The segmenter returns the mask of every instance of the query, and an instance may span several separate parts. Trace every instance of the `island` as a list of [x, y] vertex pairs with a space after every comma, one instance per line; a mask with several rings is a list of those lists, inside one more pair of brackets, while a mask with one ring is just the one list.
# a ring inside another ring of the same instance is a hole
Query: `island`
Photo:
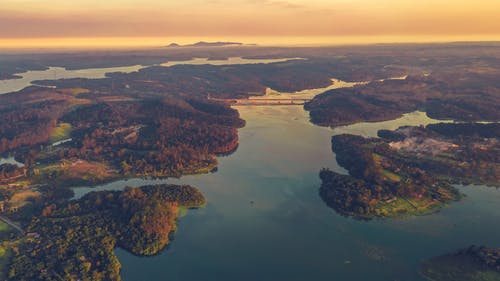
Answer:
[[238, 142], [237, 129], [244, 125], [237, 112], [223, 104], [194, 98], [184, 99], [179, 97], [145, 98], [141, 99], [108, 95], [104, 96], [94, 94], [84, 89], [75, 88], [54, 90], [50, 89], [29, 88], [14, 96], [5, 95], [1, 125], [0, 153], [15, 151], [20, 161], [24, 163], [24, 177], [19, 177], [20, 171], [7, 166], [0, 169], [3, 175], [0, 179], [14, 185], [20, 181], [30, 181], [34, 184], [48, 184], [60, 186], [91, 185], [107, 182], [116, 178], [145, 176], [162, 177], [208, 172], [214, 169], [218, 163], [215, 156], [232, 152], [237, 148]]
[[190, 186], [159, 185], [128, 188], [123, 191], [106, 191], [90, 193], [80, 199], [67, 202], [55, 202], [47, 205], [42, 209], [40, 217], [35, 217], [27, 226], [26, 236], [20, 238], [24, 242], [12, 248], [13, 257], [8, 276], [9, 280], [23, 280], [27, 281], [48, 280], [120, 280], [120, 265], [114, 253], [115, 248], [120, 247], [136, 255], [154, 255], [163, 250], [170, 240], [175, 229], [180, 208], [196, 208], [205, 204], [205, 197], [195, 188]]
[[0, 155], [13, 155], [17, 162], [0, 164], [0, 233], [2, 240], [0, 247], [0, 279], [23, 280], [120, 280], [120, 266], [113, 252], [117, 246], [137, 255], [154, 255], [164, 248], [170, 239], [179, 208], [200, 206], [205, 202], [201, 193], [193, 188], [164, 186], [135, 188], [121, 192], [92, 193], [79, 200], [71, 200], [73, 193], [70, 187], [90, 186], [128, 178], [157, 178], [178, 177], [189, 174], [208, 173], [214, 171], [218, 165], [217, 157], [232, 153], [239, 147], [237, 130], [245, 124], [237, 112], [226, 104], [193, 95], [177, 95], [147, 91], [120, 92], [110, 86], [87, 89], [74, 84], [70, 87], [52, 88], [33, 86], [18, 92], [0, 95]]
[[500, 248], [490, 248], [483, 246], [471, 246], [451, 254], [433, 258], [423, 262], [420, 271], [425, 278], [436, 281], [496, 281], [500, 280]]
[[[113, 252], [118, 246], [136, 255], [155, 255], [169, 243], [179, 208], [201, 206], [205, 200], [194, 188], [174, 186], [136, 187], [125, 190], [90, 193], [73, 201], [73, 189], [82, 186], [90, 187], [118, 180], [134, 178], [161, 179], [217, 171], [218, 158], [237, 151], [239, 143], [238, 130], [246, 124], [230, 105], [232, 101], [266, 94], [267, 88], [288, 93], [332, 86], [332, 81], [357, 82], [355, 87], [328, 91], [315, 97], [305, 105], [314, 124], [333, 127], [363, 121], [389, 120], [415, 110], [425, 110], [432, 118], [460, 120], [469, 123], [432, 125], [425, 128], [407, 127], [392, 131], [379, 131], [380, 138], [367, 139], [351, 135], [334, 136], [332, 144], [338, 162], [350, 172], [347, 176], [327, 170], [321, 171], [322, 186], [319, 193], [326, 204], [342, 215], [363, 219], [384, 218], [428, 214], [462, 197], [452, 183], [498, 185], [499, 174], [498, 139], [499, 76], [498, 44], [482, 43], [472, 47], [468, 44], [401, 45], [280, 48], [276, 47], [236, 46], [215, 47], [232, 42], [199, 43], [197, 48], [159, 48], [152, 50], [123, 50], [44, 54], [16, 54], [0, 56], [0, 80], [27, 71], [61, 67], [72, 69], [143, 65], [141, 69], [132, 73], [110, 72], [101, 79], [80, 78], [34, 81], [32, 85], [19, 91], [0, 95], [0, 157], [10, 159], [0, 166], [0, 279], [29, 280], [77, 279], [84, 280], [119, 280], [120, 266]], [[166, 61], [183, 61], [195, 58], [224, 59], [230, 57], [257, 58], [305, 58], [266, 64], [161, 66]]]
[[305, 105], [305, 109], [310, 112], [311, 121], [317, 125], [334, 127], [352, 124], [359, 122], [375, 122], [395, 119], [400, 117], [404, 114], [418, 110], [427, 112], [429, 117], [439, 119], [449, 119], [468, 122], [475, 121], [495, 121], [500, 120], [500, 113], [497, 109], [500, 105], [500, 86], [497, 78], [500, 74], [500, 70], [492, 68], [483, 72], [473, 73], [474, 69], [466, 69], [454, 70], [446, 68], [435, 71], [430, 74], [415, 74], [395, 79], [380, 80], [361, 84], [351, 88], [347, 88], [331, 90], [317, 96]]
[[336, 153], [337, 162], [349, 171], [349, 175], [344, 175], [325, 169], [320, 172], [322, 183], [319, 194], [326, 204], [341, 214], [363, 219], [381, 218], [428, 214], [450, 202], [462, 198], [452, 183], [500, 185], [500, 145], [498, 141], [500, 130], [500, 124], [496, 123], [485, 124], [477, 123], [440, 123], [424, 127], [402, 127], [394, 131], [379, 131], [380, 138], [365, 138], [354, 135], [337, 135], [332, 138], [332, 150]]

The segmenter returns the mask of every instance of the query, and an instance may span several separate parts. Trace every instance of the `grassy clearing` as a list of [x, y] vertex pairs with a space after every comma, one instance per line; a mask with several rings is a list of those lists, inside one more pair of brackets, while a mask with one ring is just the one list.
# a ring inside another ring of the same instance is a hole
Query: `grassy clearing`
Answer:
[[8, 275], [10, 263], [15, 251], [17, 251], [20, 244], [22, 240], [18, 239], [16, 240], [4, 241], [0, 241], [0, 280], [8, 280]]
[[12, 255], [12, 250], [16, 243], [17, 242], [8, 241], [10, 234], [16, 232], [12, 228], [3, 222], [0, 221], [0, 280], [7, 280], [8, 269]]
[[90, 90], [83, 88], [79, 87], [75, 87], [75, 88], [64, 89], [63, 91], [68, 94], [75, 95], [75, 96], [81, 94], [89, 93], [90, 91]]
[[0, 222], [0, 260], [2, 255], [2, 250], [1, 248], [3, 243], [8, 240], [13, 236], [14, 236], [19, 233], [13, 228], [5, 223], [1, 221]]
[[376, 164], [380, 164], [381, 160], [382, 160], [382, 156], [378, 154], [374, 153], [373, 152], [372, 156]]
[[394, 182], [399, 182], [401, 181], [401, 177], [397, 174], [394, 173], [388, 170], [383, 169], [382, 167], [382, 163], [384, 159], [384, 157], [378, 154], [374, 153], [373, 152], [372, 157], [375, 163], [376, 167], [378, 167], [381, 169], [381, 173], [385, 178], [386, 180]]
[[1, 221], [0, 222], [0, 234], [8, 233], [12, 231], [12, 228], [8, 225], [5, 223]]
[[67, 123], [59, 123], [58, 126], [53, 129], [50, 135], [50, 140], [52, 143], [67, 139], [70, 137], [71, 132], [72, 128], [71, 124]]
[[387, 180], [395, 182], [399, 182], [401, 181], [401, 177], [398, 175], [390, 171], [384, 169], [383, 171], [382, 169], [382, 174]]
[[12, 250], [5, 243], [1, 243], [0, 246], [0, 279], [3, 280], [7, 280], [8, 274], [8, 269], [12, 255]]
[[31, 190], [21, 190], [13, 194], [9, 201], [10, 204], [19, 208], [24, 206], [30, 202], [28, 201], [35, 199], [40, 198], [41, 194], [40, 192]]
[[3, 186], [0, 186], [0, 189], [7, 188], [5, 189], [9, 189], [12, 187], [21, 187], [28, 186], [32, 184], [31, 180], [27, 179], [24, 177], [20, 179], [10, 183], [9, 183], [8, 187], [7, 185]]
[[59, 185], [64, 186], [68, 186], [78, 184], [96, 184], [106, 182], [119, 176], [117, 171], [110, 168], [107, 164], [98, 162], [91, 162], [83, 160], [76, 160], [64, 160], [56, 164], [40, 167], [38, 170], [36, 181], [41, 182], [45, 182], [47, 178], [52, 178], [52, 180]]
[[399, 198], [389, 203], [385, 202], [379, 202], [375, 207], [375, 212], [377, 216], [386, 217], [401, 217], [413, 215], [422, 215], [427, 214], [433, 211], [441, 205], [441, 203], [434, 201], [430, 199], [415, 199]]
[[120, 102], [129, 101], [133, 101], [138, 100], [133, 98], [121, 96], [105, 96], [103, 97], [99, 97], [98, 100], [104, 102]]

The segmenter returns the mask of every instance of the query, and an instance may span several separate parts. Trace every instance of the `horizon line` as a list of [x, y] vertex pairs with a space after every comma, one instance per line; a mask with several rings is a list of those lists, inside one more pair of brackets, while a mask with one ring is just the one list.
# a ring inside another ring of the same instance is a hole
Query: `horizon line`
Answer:
[[51, 37], [29, 38], [0, 38], [0, 49], [80, 49], [84, 48], [89, 49], [117, 49], [130, 48], [134, 49], [141, 48], [161, 48], [173, 43], [184, 45], [203, 41], [208, 42], [222, 41], [227, 42], [237, 42], [242, 43], [246, 46], [273, 47], [318, 47], [339, 46], [362, 45], [391, 44], [417, 44], [477, 42], [500, 42], [500, 35], [464, 35], [460, 36], [454, 35], [441, 36], [411, 35], [382, 35], [378, 36], [261, 36], [246, 36], [242, 37], [234, 36], [187, 36], [183, 37], [177, 36], [172, 37], [166, 36], [144, 37], [133, 36], [119, 37]]

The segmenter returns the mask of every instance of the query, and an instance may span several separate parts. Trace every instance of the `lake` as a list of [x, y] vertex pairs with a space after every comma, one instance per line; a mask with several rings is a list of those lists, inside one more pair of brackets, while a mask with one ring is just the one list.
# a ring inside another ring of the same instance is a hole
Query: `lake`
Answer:
[[[318, 172], [323, 167], [345, 173], [335, 160], [330, 143], [334, 130], [311, 125], [308, 114], [301, 106], [246, 106], [237, 108], [248, 124], [239, 131], [240, 146], [234, 154], [221, 158], [218, 172], [211, 174], [187, 176], [180, 179], [119, 181], [92, 189], [82, 188], [75, 189], [78, 197], [92, 190], [121, 189], [128, 185], [133, 186], [163, 182], [189, 184], [199, 188], [207, 198], [207, 207], [190, 211], [179, 220], [179, 227], [168, 249], [153, 257], [136, 257], [120, 249], [115, 250], [122, 265], [122, 277], [124, 281], [187, 280], [377, 280], [422, 280], [418, 273], [418, 264], [424, 259], [456, 250], [472, 244], [485, 244], [493, 247], [499, 246], [500, 194], [496, 189], [476, 186], [460, 188], [467, 196], [463, 201], [452, 204], [437, 214], [421, 217], [365, 222], [343, 217], [327, 207], [318, 195], [320, 183]], [[391, 128], [396, 125], [419, 125], [436, 121], [424, 117], [425, 113], [415, 112], [404, 116], [397, 121], [362, 124], [370, 136], [378, 128]], [[342, 132], [359, 132], [359, 125], [343, 127]]]
[[[76, 198], [96, 190], [120, 190], [127, 186], [137, 186], [160, 183], [189, 184], [198, 187], [207, 198], [207, 205], [200, 209], [190, 211], [178, 220], [179, 227], [174, 239], [167, 249], [155, 257], [136, 257], [118, 248], [116, 253], [122, 265], [122, 277], [124, 281], [187, 280], [376, 280], [422, 280], [418, 273], [418, 266], [422, 260], [474, 244], [499, 247], [500, 194], [497, 189], [481, 186], [459, 187], [467, 196], [463, 201], [453, 204], [436, 214], [423, 217], [364, 222], [340, 216], [324, 204], [318, 193], [320, 182], [318, 174], [323, 166], [344, 174], [346, 170], [338, 165], [331, 150], [331, 135], [349, 133], [375, 138], [378, 129], [393, 129], [405, 125], [424, 125], [439, 122], [418, 111], [406, 114], [396, 120], [372, 123], [360, 123], [331, 129], [310, 124], [308, 113], [300, 106], [246, 106], [237, 108], [247, 125], [239, 130], [240, 144], [238, 150], [230, 156], [219, 158], [218, 172], [209, 174], [186, 176], [179, 179], [156, 180], [140, 179], [122, 180], [99, 186], [74, 188]], [[103, 78], [109, 72], [135, 72], [145, 66], [126, 67], [73, 70], [52, 67], [44, 71], [32, 71], [21, 74], [22, 79], [0, 81], [0, 93], [20, 90], [36, 80], [68, 78]], [[266, 98], [289, 97], [311, 98], [327, 90], [356, 85], [333, 79], [329, 87], [290, 93], [281, 93], [268, 88]], [[220, 61], [201, 59], [178, 62], [169, 62], [165, 66], [181, 64], [214, 64], [271, 63], [280, 61], [246, 60], [238, 57]], [[19, 164], [11, 157], [0, 159], [0, 163]]]
[[[136, 65], [131, 66], [116, 67], [102, 68], [92, 68], [75, 70], [71, 70], [61, 67], [50, 67], [46, 70], [36, 71], [30, 71], [14, 74], [23, 78], [19, 79], [14, 79], [0, 80], [0, 94], [3, 94], [21, 90], [28, 86], [33, 85], [33, 81], [79, 78], [96, 79], [105, 78], [107, 73], [119, 72], [128, 73], [139, 71], [141, 69], [149, 67], [150, 66]], [[161, 64], [161, 66], [169, 67], [177, 65], [201, 65], [205, 64], [218, 65], [252, 64], [264, 64], [282, 62], [293, 60], [302, 59], [300, 58], [264, 59], [247, 59], [239, 57], [231, 57], [225, 60], [212, 60], [205, 58], [195, 58], [190, 60], [178, 61], [171, 61]]]
[[19, 162], [15, 160], [14, 156], [10, 155], [6, 157], [0, 157], [0, 165], [5, 164], [11, 164], [16, 165], [23, 168], [24, 164]]

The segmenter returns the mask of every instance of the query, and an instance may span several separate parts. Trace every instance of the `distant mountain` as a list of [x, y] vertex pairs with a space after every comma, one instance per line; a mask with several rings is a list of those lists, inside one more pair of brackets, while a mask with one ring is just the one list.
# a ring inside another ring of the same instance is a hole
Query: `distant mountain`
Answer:
[[239, 46], [243, 45], [243, 43], [235, 42], [207, 42], [202, 41], [192, 44], [184, 45], [180, 45], [176, 43], [169, 44], [167, 47], [214, 47], [233, 46]]

